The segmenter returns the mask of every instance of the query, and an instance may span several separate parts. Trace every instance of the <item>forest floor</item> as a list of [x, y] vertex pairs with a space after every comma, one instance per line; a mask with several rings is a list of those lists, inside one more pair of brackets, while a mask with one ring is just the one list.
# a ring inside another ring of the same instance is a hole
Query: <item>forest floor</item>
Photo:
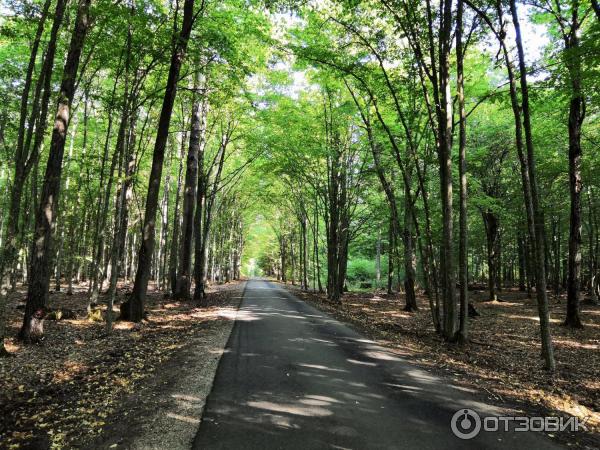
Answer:
[[[210, 390], [216, 369], [232, 326], [245, 283], [236, 282], [209, 288], [209, 308], [197, 308], [194, 303], [176, 302], [164, 297], [163, 293], [150, 289], [146, 308], [149, 316], [142, 323], [116, 322], [113, 333], [107, 338], [104, 322], [94, 322], [87, 319], [87, 285], [77, 286], [72, 297], [58, 292], [51, 295], [50, 308], [74, 311], [76, 318], [44, 321], [45, 339], [40, 345], [23, 346], [13, 338], [8, 339], [8, 348], [13, 357], [0, 358], [0, 448], [48, 449], [53, 448], [152, 448], [136, 441], [141, 435], [164, 443], [164, 448], [184, 448], [195, 435], [206, 396]], [[9, 298], [9, 336], [16, 336], [22, 317], [22, 310], [17, 308], [25, 294], [18, 291]]]
[[560, 416], [573, 416], [584, 419], [588, 432], [559, 433], [558, 440], [582, 448], [600, 448], [600, 307], [586, 304], [582, 307], [583, 330], [572, 330], [561, 326], [566, 303], [566, 298], [551, 298], [551, 328], [557, 365], [557, 371], [552, 375], [543, 370], [540, 354], [539, 322], [535, 300], [516, 290], [505, 290], [498, 295], [501, 301], [486, 302], [485, 291], [470, 292], [470, 300], [481, 315], [469, 321], [470, 343], [463, 347], [445, 343], [434, 331], [427, 299], [422, 294], [418, 298], [419, 311], [411, 313], [403, 311], [404, 303], [402, 294], [388, 295], [384, 293], [346, 293], [340, 306], [330, 303], [323, 294], [302, 291], [296, 286], [286, 285], [294, 294], [339, 319], [347, 322], [381, 344], [394, 349], [427, 370], [451, 379], [453, 383], [484, 392], [492, 403], [529, 415]]

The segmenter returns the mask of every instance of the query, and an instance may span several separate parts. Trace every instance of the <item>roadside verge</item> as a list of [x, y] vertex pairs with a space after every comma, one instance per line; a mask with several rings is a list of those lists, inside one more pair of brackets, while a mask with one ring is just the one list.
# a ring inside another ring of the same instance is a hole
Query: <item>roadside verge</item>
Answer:
[[189, 449], [199, 426], [206, 399], [211, 390], [218, 365], [232, 330], [246, 283], [242, 282], [218, 287], [211, 295], [211, 302], [214, 306], [193, 313], [206, 321], [183, 348], [176, 351], [156, 372], [156, 376], [149, 380], [135, 392], [121, 402], [121, 407], [112, 415], [110, 424], [103, 429], [102, 433], [83, 447], [90, 449], [168, 449], [172, 450]]

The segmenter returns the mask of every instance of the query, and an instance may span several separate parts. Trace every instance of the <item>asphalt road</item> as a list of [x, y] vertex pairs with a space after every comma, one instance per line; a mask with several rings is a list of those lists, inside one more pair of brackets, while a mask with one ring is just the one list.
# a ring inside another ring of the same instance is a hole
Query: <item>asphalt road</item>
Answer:
[[[298, 299], [276, 284], [260, 280], [248, 281], [240, 310], [224, 355], [220, 363], [199, 430], [194, 441], [193, 449], [451, 449], [466, 448], [470, 449], [501, 448], [530, 450], [560, 448], [543, 434], [531, 432], [481, 432], [473, 439], [463, 440], [456, 437], [451, 430], [451, 419], [457, 410], [469, 408], [483, 416], [502, 415], [502, 411], [480, 401], [481, 396], [432, 375], [362, 336], [345, 325]], [[464, 423], [463, 432], [473, 431], [475, 419]]]

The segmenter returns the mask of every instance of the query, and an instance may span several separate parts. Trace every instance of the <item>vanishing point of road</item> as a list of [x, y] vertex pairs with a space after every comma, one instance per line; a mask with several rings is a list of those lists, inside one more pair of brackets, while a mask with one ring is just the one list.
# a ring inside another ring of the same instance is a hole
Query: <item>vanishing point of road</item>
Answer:
[[477, 449], [493, 448], [534, 450], [560, 448], [542, 433], [512, 432], [480, 432], [474, 439], [462, 440], [454, 435], [450, 426], [452, 417], [457, 410], [469, 408], [483, 415], [499, 415], [503, 411], [482, 401], [481, 396], [422, 370], [397, 354], [376, 344], [333, 318], [298, 299], [276, 284], [260, 280], [248, 281], [232, 333], [220, 363], [194, 444], [195, 449]]

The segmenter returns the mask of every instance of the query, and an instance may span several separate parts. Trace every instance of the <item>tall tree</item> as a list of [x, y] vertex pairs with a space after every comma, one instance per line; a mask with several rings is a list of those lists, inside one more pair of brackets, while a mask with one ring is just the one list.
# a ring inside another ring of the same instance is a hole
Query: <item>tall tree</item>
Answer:
[[138, 265], [132, 295], [126, 302], [121, 305], [121, 319], [137, 322], [142, 321], [144, 314], [144, 306], [148, 285], [155, 240], [155, 225], [165, 152], [172, 112], [177, 90], [177, 84], [181, 67], [183, 62], [194, 21], [194, 0], [185, 0], [183, 8], [183, 19], [181, 28], [174, 38], [174, 42], [167, 81], [157, 131], [154, 148], [152, 166], [150, 174], [142, 233], [142, 241], [138, 256]]
[[556, 2], [546, 1], [541, 4], [543, 8], [551, 13], [555, 20], [564, 43], [564, 48], [562, 53], [564, 65], [567, 69], [569, 90], [568, 143], [570, 210], [568, 257], [567, 296], [567, 310], [564, 324], [574, 328], [579, 328], [583, 327], [580, 317], [581, 276], [582, 258], [581, 252], [582, 236], [582, 175], [581, 171], [582, 161], [582, 147], [581, 142], [582, 126], [585, 116], [585, 100], [583, 92], [582, 56], [580, 42], [580, 34], [582, 23], [582, 16], [586, 17], [586, 13], [581, 11], [581, 5], [579, 0], [574, 0], [566, 2]]
[[[555, 367], [554, 355], [550, 331], [547, 290], [546, 285], [545, 250], [545, 230], [542, 212], [539, 202], [539, 193], [537, 181], [537, 175], [531, 125], [531, 117], [529, 99], [529, 87], [527, 81], [527, 71], [519, 18], [515, 0], [510, 0], [509, 5], [515, 31], [515, 39], [517, 47], [518, 63], [520, 79], [522, 120], [525, 139], [526, 156], [522, 155], [522, 164], [527, 174], [525, 185], [528, 181], [529, 186], [524, 188], [528, 213], [529, 233], [534, 246], [536, 270], [536, 291], [541, 334], [542, 351], [547, 370], [554, 371]], [[520, 122], [520, 118], [516, 116], [515, 120]], [[517, 133], [521, 133], [517, 128]]]
[[467, 187], [466, 146], [467, 142], [466, 129], [466, 118], [464, 88], [464, 65], [463, 24], [464, 4], [463, 0], [458, 0], [456, 21], [457, 23], [455, 37], [456, 41], [457, 77], [457, 89], [459, 116], [459, 183], [460, 187], [459, 200], [459, 278], [460, 291], [459, 293], [460, 303], [458, 339], [461, 342], [466, 342], [468, 338], [468, 248], [467, 234], [468, 232]]
[[[25, 82], [21, 96], [21, 105], [17, 143], [15, 154], [15, 170], [8, 211], [7, 226], [5, 234], [3, 248], [0, 255], [0, 355], [5, 355], [4, 339], [6, 326], [5, 301], [11, 278], [6, 277], [7, 273], [13, 266], [17, 257], [18, 244], [17, 239], [20, 233], [20, 217], [23, 189], [28, 175], [32, 168], [37, 167], [37, 162], [41, 138], [45, 132], [47, 111], [51, 90], [51, 81], [59, 31], [66, 7], [66, 0], [57, 0], [53, 17], [53, 22], [48, 43], [39, 76], [36, 85], [28, 126], [26, 126], [29, 99], [36, 59], [49, 7], [51, 2], [46, 2], [41, 15], [32, 47]], [[32, 150], [29, 149], [35, 126], [36, 141]], [[32, 182], [32, 186], [37, 186], [36, 182]]]
[[49, 294], [49, 285], [53, 258], [52, 235], [56, 222], [56, 216], [58, 212], [58, 201], [61, 184], [62, 165], [64, 150], [71, 114], [71, 108], [75, 92], [77, 75], [84, 43], [90, 24], [89, 12], [91, 0], [79, 0], [77, 8], [77, 16], [63, 72], [57, 109], [39, 207], [36, 214], [36, 226], [34, 238], [34, 253], [31, 266], [31, 276], [29, 280], [26, 308], [22, 327], [18, 337], [27, 342], [38, 341], [43, 337], [43, 319]]
[[194, 209], [196, 202], [198, 179], [198, 157], [200, 150], [203, 130], [206, 126], [206, 103], [205, 94], [200, 92], [203, 76], [198, 67], [194, 85], [194, 97], [192, 109], [191, 128], [187, 157], [184, 187], [183, 216], [181, 231], [180, 253], [175, 298], [190, 299], [192, 254], [194, 231]]

